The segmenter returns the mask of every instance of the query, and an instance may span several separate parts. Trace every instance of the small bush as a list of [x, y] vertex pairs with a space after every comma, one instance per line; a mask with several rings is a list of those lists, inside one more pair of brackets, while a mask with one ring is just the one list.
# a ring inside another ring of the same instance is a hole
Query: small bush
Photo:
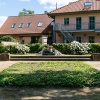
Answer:
[[89, 44], [85, 43], [80, 43], [76, 41], [72, 41], [74, 42], [71, 42], [70, 47], [71, 53], [74, 54], [88, 54], [88, 52], [90, 48], [89, 49]]
[[16, 46], [17, 52], [17, 53], [22, 54], [24, 54], [29, 53], [30, 49], [29, 47], [21, 44], [19, 44]]
[[17, 47], [17, 45], [7, 45], [6, 48], [6, 52], [8, 52], [12, 54], [16, 54], [18, 52]]
[[46, 45], [44, 44], [37, 43], [35, 44], [31, 44], [27, 45], [30, 47], [30, 53], [37, 53], [41, 51]]
[[92, 43], [89, 45], [90, 49], [89, 52], [92, 53], [100, 53], [100, 44], [96, 43]]
[[16, 42], [16, 38], [15, 40], [12, 36], [8, 35], [5, 35], [7, 36], [2, 36], [0, 39], [2, 41], [7, 41], [12, 42]]
[[0, 53], [4, 53], [6, 51], [6, 47], [4, 45], [0, 44]]

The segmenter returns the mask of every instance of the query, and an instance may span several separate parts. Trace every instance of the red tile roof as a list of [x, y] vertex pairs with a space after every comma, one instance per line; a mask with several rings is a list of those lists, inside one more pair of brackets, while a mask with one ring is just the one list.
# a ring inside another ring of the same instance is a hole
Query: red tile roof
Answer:
[[[100, 10], [100, 0], [78, 0], [78, 1], [70, 3], [67, 5], [57, 9], [50, 12], [49, 14], [58, 13], [65, 13], [74, 12], [87, 11]], [[90, 7], [85, 7], [84, 4], [86, 2], [92, 2], [92, 6]]]
[[[51, 26], [50, 27], [50, 23], [54, 20], [51, 18], [47, 16], [49, 15], [45, 14], [33, 14], [35, 15], [20, 16], [12, 16], [8, 17], [8, 18], [3, 25], [0, 30], [0, 34], [26, 34], [31, 33], [29, 34], [40, 33], [48, 33], [48, 32], [53, 30]], [[44, 22], [43, 23], [42, 27], [38, 27], [38, 23], [40, 22]], [[11, 28], [11, 26], [15, 23], [16, 23], [16, 27], [15, 28]], [[26, 25], [27, 27], [27, 23], [28, 23], [31, 22], [31, 26], [27, 28]], [[21, 28], [19, 28], [20, 23], [23, 23], [23, 27]]]

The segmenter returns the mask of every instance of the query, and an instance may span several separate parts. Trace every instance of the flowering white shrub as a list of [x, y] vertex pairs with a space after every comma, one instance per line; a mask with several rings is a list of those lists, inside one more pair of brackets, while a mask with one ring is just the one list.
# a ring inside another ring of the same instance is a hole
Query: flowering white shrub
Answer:
[[27, 46], [20, 44], [18, 45], [16, 46], [18, 47], [16, 47], [18, 51], [16, 52], [23, 54], [25, 54], [29, 52], [30, 50], [31, 49]]
[[71, 42], [70, 47], [70, 51], [71, 49], [72, 54], [87, 54], [90, 48], [89, 47], [89, 43], [80, 43], [76, 41], [72, 41], [74, 42]]

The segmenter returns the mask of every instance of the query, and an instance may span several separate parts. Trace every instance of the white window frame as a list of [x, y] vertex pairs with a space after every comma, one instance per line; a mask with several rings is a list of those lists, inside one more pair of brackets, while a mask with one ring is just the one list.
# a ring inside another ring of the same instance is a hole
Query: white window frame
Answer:
[[29, 28], [30, 27], [32, 23], [31, 22], [27, 23], [27, 26], [25, 27]]
[[38, 25], [38, 27], [42, 27], [43, 26], [43, 22], [39, 22]]
[[19, 28], [22, 28], [24, 24], [22, 23], [20, 23]]
[[16, 23], [13, 23], [11, 27], [11, 28], [15, 28], [16, 27]]

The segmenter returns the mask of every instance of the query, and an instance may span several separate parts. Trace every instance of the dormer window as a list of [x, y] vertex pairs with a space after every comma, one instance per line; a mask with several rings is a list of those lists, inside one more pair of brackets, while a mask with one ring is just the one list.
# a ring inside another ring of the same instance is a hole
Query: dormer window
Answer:
[[24, 23], [20, 23], [19, 28], [22, 28], [23, 24]]
[[31, 26], [31, 23], [30, 22], [26, 24], [28, 25], [26, 26], [27, 28]]
[[16, 23], [12, 24], [11, 28], [15, 28], [16, 27]]
[[84, 7], [91, 7], [92, 6], [92, 2], [85, 2], [84, 5]]
[[42, 27], [43, 23], [44, 22], [39, 22], [38, 25], [38, 27]]

